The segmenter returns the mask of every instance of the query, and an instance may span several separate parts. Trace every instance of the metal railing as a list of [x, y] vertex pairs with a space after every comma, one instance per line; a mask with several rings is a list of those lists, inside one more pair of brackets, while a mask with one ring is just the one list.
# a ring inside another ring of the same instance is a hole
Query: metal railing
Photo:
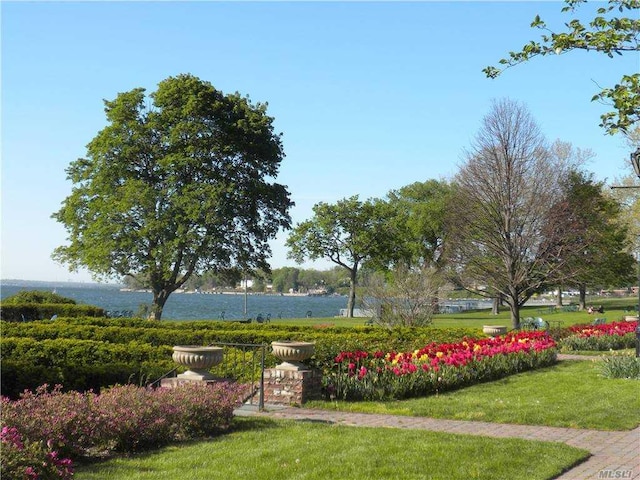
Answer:
[[[250, 344], [218, 342], [207, 345], [223, 348], [223, 361], [210, 370], [213, 375], [221, 379], [232, 380], [248, 385], [250, 389], [242, 400], [244, 404], [256, 405], [260, 411], [264, 409], [264, 374], [266, 353], [268, 344]], [[158, 387], [163, 379], [176, 377], [177, 367], [171, 370], [146, 386], [153, 387]]]

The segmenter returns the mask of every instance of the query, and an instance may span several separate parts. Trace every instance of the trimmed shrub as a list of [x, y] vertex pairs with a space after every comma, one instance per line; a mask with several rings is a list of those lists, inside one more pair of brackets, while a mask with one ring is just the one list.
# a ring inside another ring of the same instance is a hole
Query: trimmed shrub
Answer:
[[60, 317], [102, 317], [106, 316], [105, 310], [99, 307], [87, 305], [63, 304], [17, 304], [11, 305], [3, 303], [0, 307], [0, 318], [3, 320], [16, 322], [49, 319], [56, 315]]
[[157, 447], [178, 441], [193, 439], [216, 434], [228, 428], [232, 420], [234, 407], [240, 406], [244, 385], [220, 382], [210, 385], [189, 383], [173, 389], [150, 389], [132, 386], [115, 386], [98, 395], [92, 392], [83, 393], [73, 392], [63, 393], [59, 386], [50, 391], [46, 385], [40, 387], [34, 392], [24, 392], [17, 401], [2, 398], [2, 425], [8, 428], [17, 427], [29, 442], [46, 442], [61, 455], [69, 456], [73, 459], [114, 452], [134, 452]]
[[3, 305], [41, 304], [76, 304], [77, 302], [73, 299], [62, 296], [48, 291], [30, 290], [23, 290], [12, 296], [6, 298], [1, 301]]

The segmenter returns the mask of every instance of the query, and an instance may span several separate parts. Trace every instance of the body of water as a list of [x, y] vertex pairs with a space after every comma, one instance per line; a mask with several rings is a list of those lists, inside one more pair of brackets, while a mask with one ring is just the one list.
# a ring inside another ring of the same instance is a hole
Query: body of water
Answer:
[[[7, 281], [3, 280], [0, 284], [0, 299], [11, 296], [23, 290], [40, 290], [53, 292], [75, 300], [79, 303], [97, 306], [112, 312], [120, 312], [125, 311], [137, 313], [143, 305], [151, 306], [152, 294], [147, 292], [123, 291], [121, 286], [86, 283]], [[272, 294], [249, 294], [246, 298], [246, 317], [256, 319], [259, 315], [265, 318], [303, 318], [307, 317], [328, 318], [339, 316], [341, 311], [347, 308], [347, 296], [295, 296]], [[179, 320], [232, 320], [245, 318], [245, 297], [244, 293], [232, 294], [174, 293], [168, 299], [163, 311], [162, 319]], [[491, 309], [491, 302], [484, 300], [453, 300], [444, 302], [441, 306], [443, 313], [452, 313], [472, 309]]]
[[[0, 283], [0, 298], [6, 298], [24, 290], [39, 290], [50, 291], [75, 300], [79, 303], [98, 306], [109, 311], [127, 311], [138, 312], [141, 305], [152, 305], [152, 294], [144, 292], [121, 291], [121, 287], [112, 285], [10, 281]], [[254, 319], [258, 316], [276, 318], [333, 317], [338, 316], [341, 309], [346, 308], [348, 298], [341, 296], [292, 296], [249, 294], [246, 299], [247, 317]], [[162, 319], [183, 320], [226, 319], [244, 319], [245, 294], [172, 293], [168, 299], [163, 311]]]

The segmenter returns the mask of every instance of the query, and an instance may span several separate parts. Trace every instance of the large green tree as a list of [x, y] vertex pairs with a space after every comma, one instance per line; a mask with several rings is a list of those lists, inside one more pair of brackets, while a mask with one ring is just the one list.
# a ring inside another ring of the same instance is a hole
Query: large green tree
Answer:
[[403, 252], [405, 266], [428, 267], [440, 268], [443, 260], [443, 251], [445, 239], [445, 224], [447, 205], [453, 188], [446, 181], [428, 180], [424, 182], [416, 182], [396, 190], [392, 190], [388, 195], [388, 201], [396, 210], [397, 214], [394, 221], [398, 223], [398, 231], [404, 231], [405, 237], [397, 237], [398, 243], [397, 250]]
[[[586, 24], [577, 17], [565, 22], [566, 31], [556, 32], [549, 29], [544, 21], [537, 15], [530, 25], [543, 31], [540, 41], [532, 41], [523, 46], [520, 51], [510, 52], [508, 57], [500, 60], [501, 69], [493, 66], [486, 67], [483, 71], [489, 78], [496, 78], [505, 69], [530, 60], [538, 56], [558, 55], [576, 50], [600, 52], [612, 58], [625, 52], [636, 52], [640, 50], [640, 19], [637, 11], [640, 7], [640, 0], [609, 0], [605, 6], [596, 1], [597, 7], [593, 19]], [[634, 71], [622, 77], [619, 84], [604, 88], [591, 99], [611, 104], [614, 110], [601, 115], [601, 126], [610, 134], [629, 131], [640, 121], [640, 73]], [[561, 10], [566, 13], [575, 13], [577, 8], [585, 4], [587, 0], [564, 0], [566, 5]], [[617, 16], [617, 13], [631, 13], [632, 16]]]
[[572, 170], [563, 182], [564, 195], [552, 213], [560, 218], [556, 225], [563, 230], [564, 242], [557, 252], [562, 267], [553, 273], [559, 284], [577, 287], [580, 294], [580, 305], [582, 309], [586, 308], [586, 288], [608, 288], [633, 281], [634, 267], [634, 259], [627, 251], [627, 228], [618, 221], [621, 211], [620, 204], [603, 193], [604, 183], [595, 181], [593, 175], [579, 170]]
[[352, 317], [355, 305], [358, 271], [365, 262], [390, 256], [394, 254], [392, 246], [395, 237], [393, 223], [388, 220], [393, 217], [392, 209], [388, 203], [380, 200], [359, 201], [358, 195], [340, 200], [334, 204], [321, 202], [313, 206], [314, 214], [312, 218], [296, 225], [285, 243], [289, 249], [289, 257], [301, 264], [305, 259], [314, 260], [325, 258], [348, 271], [350, 284], [347, 309], [347, 316]]
[[104, 102], [108, 125], [88, 144], [86, 157], [72, 162], [66, 172], [74, 187], [53, 217], [67, 228], [69, 244], [56, 248], [53, 257], [75, 269], [84, 265], [98, 278], [134, 276], [153, 291], [153, 316], [158, 320], [170, 294], [185, 283], [192, 274], [207, 271], [268, 269], [269, 244], [279, 230], [290, 226], [289, 210], [292, 204], [286, 187], [274, 182], [284, 155], [280, 135], [273, 132], [273, 119], [266, 114], [267, 104], [254, 104], [239, 94], [223, 94], [210, 84], [191, 75], [181, 75], [161, 81], [156, 91], [146, 97], [144, 88], [137, 88]]

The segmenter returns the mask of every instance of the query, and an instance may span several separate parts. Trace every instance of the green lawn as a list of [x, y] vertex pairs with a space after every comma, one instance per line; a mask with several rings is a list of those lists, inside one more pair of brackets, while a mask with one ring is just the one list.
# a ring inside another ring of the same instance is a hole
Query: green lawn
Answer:
[[[572, 312], [554, 311], [550, 314], [548, 307], [531, 306], [521, 309], [521, 317], [540, 317], [550, 322], [551, 326], [568, 326], [580, 323], [592, 323], [595, 318], [604, 317], [608, 323], [621, 320], [626, 313], [626, 307], [637, 304], [637, 297], [615, 298], [604, 298], [596, 297], [587, 301], [587, 305], [604, 305], [605, 314], [589, 314], [585, 312]], [[439, 314], [434, 317], [433, 326], [437, 328], [460, 327], [468, 327], [482, 329], [482, 325], [502, 325], [511, 327], [510, 314], [507, 308], [503, 307], [498, 315], [492, 315], [489, 310], [470, 311], [450, 314]], [[352, 318], [335, 317], [329, 318], [271, 319], [272, 323], [283, 325], [307, 326], [318, 325], [328, 325], [349, 327], [364, 326], [367, 319], [363, 318]]]
[[561, 361], [555, 366], [512, 376], [496, 381], [472, 386], [456, 391], [423, 398], [384, 402], [311, 402], [305, 406], [359, 412], [365, 412], [495, 422], [607, 430], [621, 430], [632, 429], [640, 424], [640, 384], [636, 380], [606, 379], [600, 376], [597, 363], [590, 361]]
[[159, 451], [127, 458], [120, 458], [78, 468], [74, 477], [78, 480], [108, 480], [112, 479], [143, 480], [198, 480], [250, 478], [254, 480], [295, 479], [323, 480], [328, 479], [443, 479], [526, 480], [554, 478], [588, 456], [587, 452], [563, 444], [512, 439], [498, 439], [413, 430], [349, 427], [307, 422], [279, 421], [251, 418], [235, 418], [235, 431], [213, 440], [166, 448]]

